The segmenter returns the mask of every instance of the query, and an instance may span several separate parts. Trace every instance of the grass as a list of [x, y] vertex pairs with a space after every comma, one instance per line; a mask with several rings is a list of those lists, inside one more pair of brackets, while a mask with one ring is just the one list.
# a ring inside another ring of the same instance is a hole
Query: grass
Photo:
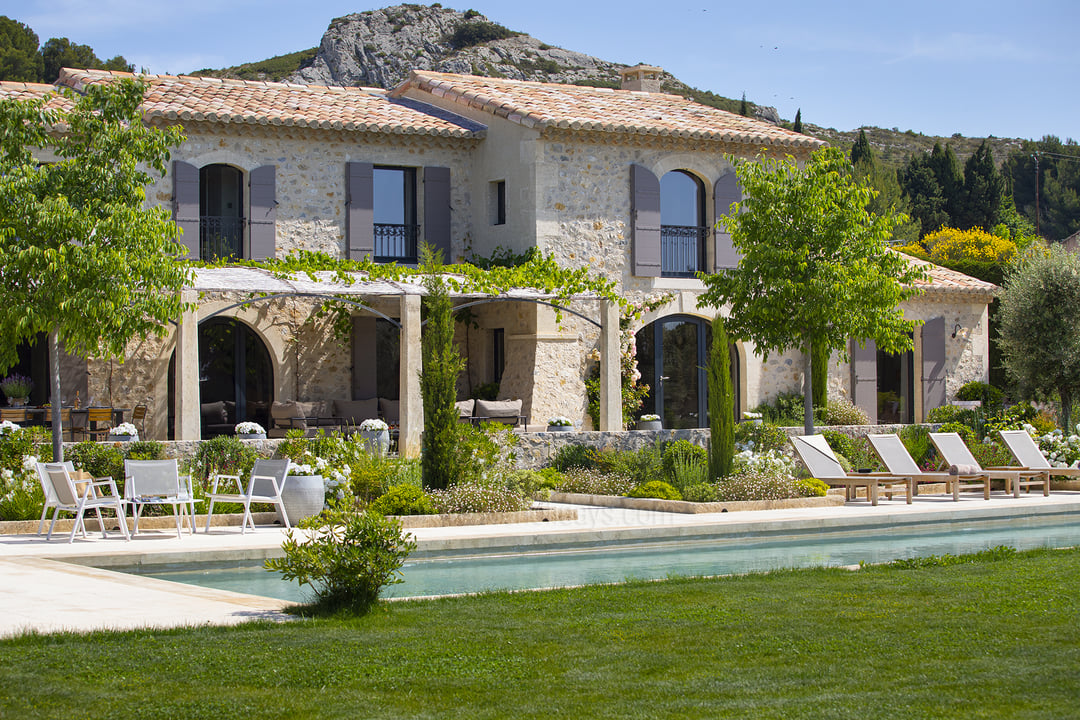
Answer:
[[612, 718], [1042, 718], [1075, 717], [1080, 688], [1080, 550], [987, 553], [977, 558], [864, 568], [860, 571], [817, 569], [704, 580], [675, 579], [664, 582], [381, 604], [368, 616], [188, 630], [27, 636], [0, 642], [0, 717], [371, 718], [532, 718], [565, 717]]

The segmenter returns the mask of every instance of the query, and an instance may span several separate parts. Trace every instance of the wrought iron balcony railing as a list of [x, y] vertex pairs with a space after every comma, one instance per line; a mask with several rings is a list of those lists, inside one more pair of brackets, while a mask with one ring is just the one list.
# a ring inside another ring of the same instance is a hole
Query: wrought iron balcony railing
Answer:
[[694, 277], [697, 272], [705, 269], [705, 242], [709, 233], [709, 227], [661, 225], [661, 274], [665, 277]]
[[416, 264], [418, 257], [417, 244], [419, 225], [391, 224], [375, 223], [374, 228], [375, 254], [375, 262], [396, 262], [410, 264]]
[[204, 260], [212, 260], [229, 257], [238, 258], [242, 257], [244, 218], [232, 216], [200, 216], [200, 258]]

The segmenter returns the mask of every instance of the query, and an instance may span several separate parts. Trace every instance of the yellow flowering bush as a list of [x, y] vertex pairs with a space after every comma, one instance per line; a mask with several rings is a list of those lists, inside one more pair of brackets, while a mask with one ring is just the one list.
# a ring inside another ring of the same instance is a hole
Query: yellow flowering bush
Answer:
[[922, 243], [929, 255], [929, 259], [936, 262], [969, 260], [1008, 263], [1016, 257], [1017, 247], [1014, 241], [990, 234], [979, 228], [964, 231], [951, 228], [943, 228], [924, 237]]

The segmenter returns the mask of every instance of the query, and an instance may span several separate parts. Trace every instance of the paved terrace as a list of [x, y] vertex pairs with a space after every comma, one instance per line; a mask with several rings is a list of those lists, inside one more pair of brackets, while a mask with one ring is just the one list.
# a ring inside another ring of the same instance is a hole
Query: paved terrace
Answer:
[[[237, 527], [222, 527], [180, 538], [170, 529], [145, 531], [128, 543], [114, 532], [105, 540], [96, 532], [67, 545], [65, 535], [50, 542], [33, 535], [0, 535], [0, 638], [28, 631], [47, 632], [234, 624], [253, 619], [288, 620], [282, 600], [196, 587], [100, 569], [107, 566], [267, 557], [279, 553], [284, 532], [276, 527], [263, 526], [242, 536]], [[863, 501], [840, 506], [694, 515], [580, 506], [577, 520], [476, 526], [420, 528], [411, 531], [418, 541], [417, 553], [432, 556], [448, 554], [483, 554], [516, 550], [619, 545], [685, 538], [731, 540], [749, 536], [779, 535], [860, 529], [879, 534], [908, 525], [1064, 513], [1080, 516], [1080, 492], [1056, 491], [1047, 498], [1033, 493], [1016, 498], [997, 494], [989, 502], [973, 496], [956, 503], [943, 496], [920, 496], [909, 506], [901, 500], [881, 502], [876, 508]]]

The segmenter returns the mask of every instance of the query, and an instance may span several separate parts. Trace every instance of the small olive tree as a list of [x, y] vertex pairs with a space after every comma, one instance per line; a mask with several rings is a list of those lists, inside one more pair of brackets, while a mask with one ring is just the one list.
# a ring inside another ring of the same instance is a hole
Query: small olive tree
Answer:
[[1066, 251], [1060, 246], [1035, 245], [1028, 249], [1006, 275], [998, 313], [1000, 342], [1005, 370], [1025, 396], [1051, 398], [1056, 394], [1060, 402], [1062, 425], [1067, 432], [1071, 426], [1072, 403], [1080, 398], [1080, 311], [1080, 256]]

